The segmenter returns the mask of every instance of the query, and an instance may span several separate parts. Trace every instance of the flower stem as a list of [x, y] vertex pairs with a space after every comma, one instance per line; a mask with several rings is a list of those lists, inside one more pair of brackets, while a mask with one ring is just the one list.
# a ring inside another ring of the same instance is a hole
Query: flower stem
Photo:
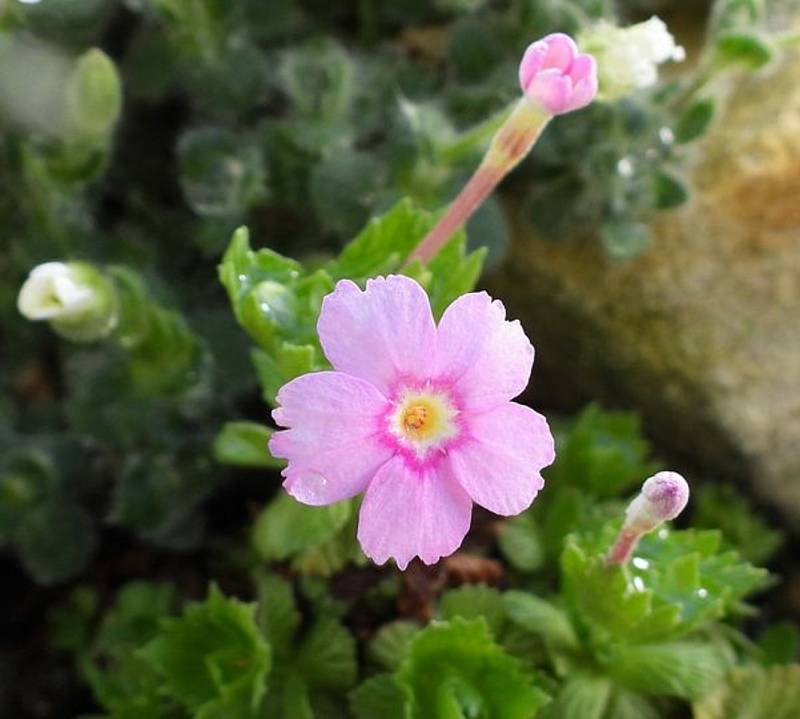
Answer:
[[488, 150], [476, 171], [434, 227], [410, 255], [409, 260], [430, 261], [453, 234], [465, 223], [499, 183], [529, 152], [552, 116], [548, 114], [523, 97], [495, 133]]
[[625, 565], [628, 561], [642, 535], [640, 532], [633, 531], [623, 526], [608, 554], [606, 560], [607, 566], [616, 565]]

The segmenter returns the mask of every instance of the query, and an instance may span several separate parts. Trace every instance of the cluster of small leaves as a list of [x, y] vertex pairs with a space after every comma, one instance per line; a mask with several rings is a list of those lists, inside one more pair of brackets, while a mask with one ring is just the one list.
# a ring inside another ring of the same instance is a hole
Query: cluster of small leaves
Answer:
[[[399, 587], [386, 572], [358, 568], [361, 556], [354, 544], [356, 500], [319, 508], [307, 508], [282, 495], [268, 504], [255, 523], [252, 552], [241, 563], [253, 576], [250, 606], [224, 597], [213, 587], [204, 603], [190, 604], [176, 617], [174, 592], [162, 586], [137, 583], [122, 590], [112, 611], [92, 630], [96, 606], [80, 593], [58, 622], [60, 644], [76, 653], [82, 671], [109, 717], [238, 717], [392, 719], [483, 717], [490, 719], [620, 719], [669, 717], [691, 703], [698, 717], [713, 719], [738, 709], [744, 683], [752, 680], [757, 697], [747, 703], [753, 713], [765, 706], [788, 717], [800, 707], [792, 684], [779, 685], [796, 674], [797, 634], [784, 624], [771, 625], [754, 644], [735, 628], [736, 621], [754, 614], [746, 599], [771, 584], [769, 574], [743, 560], [718, 530], [665, 528], [642, 539], [629, 566], [606, 566], [605, 556], [621, 523], [620, 493], [630, 492], [655, 466], [633, 416], [591, 407], [568, 425], [558, 427], [559, 457], [549, 473], [549, 487], [531, 510], [501, 526], [498, 542], [510, 563], [506, 590], [475, 583], [444, 591], [436, 598], [430, 624], [397, 612]], [[337, 582], [366, 582], [367, 590], [334, 597]], [[538, 559], [530, 549], [532, 536], [539, 539]], [[582, 497], [579, 512], [566, 498]], [[552, 513], [557, 518], [544, 532], [543, 523]]]

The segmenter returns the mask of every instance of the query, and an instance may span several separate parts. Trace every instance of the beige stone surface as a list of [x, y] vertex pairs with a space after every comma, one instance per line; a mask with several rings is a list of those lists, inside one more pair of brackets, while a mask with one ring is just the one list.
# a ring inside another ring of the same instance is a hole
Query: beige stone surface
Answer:
[[485, 281], [488, 287], [507, 301], [511, 315], [521, 317], [537, 347], [532, 399], [539, 405], [553, 397], [577, 403], [596, 396], [613, 405], [640, 408], [651, 432], [678, 457], [718, 477], [751, 480], [758, 494], [795, 520], [800, 520], [800, 52], [761, 73], [738, 79], [725, 109], [706, 138], [694, 149], [693, 200], [681, 210], [661, 214], [653, 223], [654, 241], [644, 256], [620, 265], [607, 260], [594, 237], [559, 243], [546, 242], [518, 224], [507, 263]]

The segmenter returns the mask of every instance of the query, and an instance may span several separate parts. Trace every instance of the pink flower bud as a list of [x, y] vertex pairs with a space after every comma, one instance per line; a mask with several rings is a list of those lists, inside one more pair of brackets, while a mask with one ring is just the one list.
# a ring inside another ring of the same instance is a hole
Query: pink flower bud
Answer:
[[645, 481], [640, 492], [628, 506], [624, 522], [618, 536], [607, 557], [608, 564], [625, 564], [642, 536], [654, 530], [664, 522], [676, 518], [684, 509], [688, 501], [690, 491], [687, 482], [680, 474], [668, 470], [656, 474]]
[[530, 45], [525, 52], [519, 67], [519, 76], [521, 87], [527, 98], [553, 115], [567, 113], [584, 107], [590, 103], [596, 95], [598, 87], [596, 60], [591, 55], [579, 53], [575, 42], [568, 36], [562, 33], [553, 33]]
[[688, 502], [689, 494], [689, 487], [685, 479], [678, 472], [664, 471], [658, 473], [646, 480], [641, 489], [641, 494], [646, 500], [650, 514], [660, 522], [675, 519], [683, 510]]

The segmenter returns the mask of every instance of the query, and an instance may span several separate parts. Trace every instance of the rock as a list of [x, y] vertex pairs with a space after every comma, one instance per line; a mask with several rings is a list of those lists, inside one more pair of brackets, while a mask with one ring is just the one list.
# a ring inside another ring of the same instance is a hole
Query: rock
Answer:
[[532, 390], [536, 406], [574, 404], [598, 397], [610, 406], [628, 406], [640, 410], [652, 435], [676, 457], [720, 479], [750, 480], [757, 494], [795, 520], [800, 519], [800, 83], [800, 53], [794, 53], [766, 72], [738, 79], [722, 116], [698, 147], [693, 175], [694, 199], [681, 210], [661, 214], [652, 222], [653, 242], [639, 259], [618, 264], [605, 257], [598, 241], [549, 242], [532, 235], [511, 209], [514, 239], [507, 263], [485, 280], [492, 292], [505, 299], [510, 315], [521, 318], [538, 348]]

